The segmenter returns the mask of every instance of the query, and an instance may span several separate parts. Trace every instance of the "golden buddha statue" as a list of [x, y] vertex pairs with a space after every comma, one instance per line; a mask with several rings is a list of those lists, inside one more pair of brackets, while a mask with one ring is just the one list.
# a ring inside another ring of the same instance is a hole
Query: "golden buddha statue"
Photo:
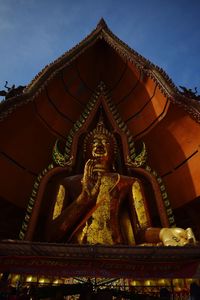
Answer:
[[178, 245], [182, 246], [190, 243], [194, 243], [195, 239], [191, 229], [171, 228], [156, 228], [148, 226], [149, 213], [147, 208], [142, 204], [145, 197], [144, 189], [141, 181], [137, 178], [121, 175], [115, 171], [114, 160], [117, 149], [117, 144], [114, 135], [105, 128], [102, 121], [99, 121], [96, 128], [85, 137], [84, 144], [84, 152], [86, 160], [83, 175], [70, 176], [63, 179], [58, 186], [56, 199], [52, 207], [50, 215], [48, 219], [45, 232], [46, 240], [52, 242], [64, 242], [84, 244], [96, 244], [113, 245], [117, 244], [136, 245]]

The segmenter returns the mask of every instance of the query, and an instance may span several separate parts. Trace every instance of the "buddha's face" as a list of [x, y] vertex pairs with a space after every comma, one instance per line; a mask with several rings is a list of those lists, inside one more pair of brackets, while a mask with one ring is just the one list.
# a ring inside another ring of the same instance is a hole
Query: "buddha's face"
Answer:
[[97, 134], [96, 136], [95, 134], [92, 143], [92, 157], [100, 160], [104, 160], [107, 161], [112, 160], [112, 156], [114, 156], [112, 144], [110, 143], [109, 139], [106, 135], [102, 134]]

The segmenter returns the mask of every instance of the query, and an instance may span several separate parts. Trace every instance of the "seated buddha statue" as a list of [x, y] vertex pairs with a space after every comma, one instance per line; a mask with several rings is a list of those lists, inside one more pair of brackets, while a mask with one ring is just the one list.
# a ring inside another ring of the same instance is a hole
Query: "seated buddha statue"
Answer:
[[[102, 121], [99, 121], [95, 129], [88, 134], [84, 141], [84, 152], [86, 161], [84, 167], [84, 171], [82, 175], [76, 175], [63, 178], [58, 185], [57, 198], [54, 202], [46, 225], [45, 236], [46, 241], [53, 242], [63, 242], [94, 245], [95, 244], [110, 245], [123, 244], [132, 246], [137, 245], [183, 245], [194, 242], [194, 238], [191, 229], [171, 228], [156, 228], [148, 226], [149, 213], [144, 206], [141, 209], [141, 214], [139, 219], [137, 215], [134, 198], [145, 199], [145, 194], [142, 182], [137, 178], [122, 175], [116, 172], [114, 165], [115, 156], [117, 149], [117, 144], [114, 135], [105, 128]], [[61, 203], [57, 203], [60, 196], [62, 199]]]

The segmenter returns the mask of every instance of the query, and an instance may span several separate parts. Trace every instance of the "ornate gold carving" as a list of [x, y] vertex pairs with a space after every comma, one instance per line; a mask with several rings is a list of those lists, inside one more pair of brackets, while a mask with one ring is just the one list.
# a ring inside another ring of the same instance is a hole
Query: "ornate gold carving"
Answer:
[[56, 142], [54, 146], [52, 156], [53, 154], [53, 160], [56, 164], [60, 166], [64, 166], [66, 162], [66, 158], [63, 154], [62, 155], [58, 149], [58, 140], [56, 140]]
[[58, 140], [56, 140], [56, 142], [54, 146], [52, 156], [53, 154], [53, 161], [58, 165], [63, 167], [67, 166], [71, 166], [73, 161], [73, 156], [69, 157], [69, 155], [65, 154], [64, 156], [58, 149]]
[[139, 155], [137, 155], [134, 159], [133, 161], [130, 157], [129, 155], [127, 158], [127, 166], [134, 167], [134, 168], [139, 167], [141, 167], [145, 165], [147, 160], [147, 151], [145, 143], [143, 141], [143, 146], [142, 150]]
[[85, 237], [87, 238], [87, 243], [92, 244], [106, 244], [111, 245], [113, 244], [112, 233], [109, 222], [110, 220], [110, 199], [111, 201], [110, 193], [118, 183], [120, 179], [119, 173], [117, 179], [117, 180], [108, 176], [103, 176], [101, 180], [101, 183], [98, 196], [97, 199], [97, 206], [101, 201], [101, 205], [96, 209], [92, 215], [91, 220], [90, 219], [91, 223], [90, 225], [87, 221], [86, 225], [83, 230], [81, 238], [82, 242]]
[[138, 181], [135, 181], [132, 186], [132, 193], [134, 205], [136, 212], [139, 223], [141, 228], [146, 228], [149, 226], [148, 221], [148, 220], [145, 209], [145, 205], [141, 189], [140, 185]]
[[63, 185], [60, 185], [59, 188], [56, 199], [56, 202], [54, 207], [53, 216], [53, 220], [55, 219], [61, 214], [63, 206], [65, 195], [65, 189]]
[[145, 144], [143, 142], [143, 148], [141, 152], [134, 160], [129, 156], [127, 157], [127, 161], [126, 165], [131, 168], [144, 167], [146, 168], [144, 169], [155, 177], [159, 185], [165, 208], [168, 218], [170, 226], [171, 227], [177, 226], [175, 224], [175, 220], [173, 215], [173, 211], [172, 211], [170, 202], [168, 198], [168, 195], [166, 191], [165, 186], [161, 178], [154, 169], [153, 171], [150, 166], [146, 164], [147, 158], [147, 152]]

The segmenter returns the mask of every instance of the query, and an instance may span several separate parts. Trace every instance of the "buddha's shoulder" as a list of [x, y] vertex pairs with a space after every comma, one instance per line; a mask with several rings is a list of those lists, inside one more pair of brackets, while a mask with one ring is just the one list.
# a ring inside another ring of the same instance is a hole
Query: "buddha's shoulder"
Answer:
[[63, 178], [60, 180], [60, 184], [67, 185], [68, 185], [72, 184], [77, 183], [77, 184], [81, 182], [83, 175], [81, 174], [77, 174], [79, 175], [66, 176], [68, 177]]
[[117, 173], [113, 173], [115, 172], [111, 173], [107, 173], [106, 172], [105, 177], [116, 178], [117, 178], [122, 181], [129, 182], [133, 182], [137, 181], [139, 182], [140, 180], [134, 177], [130, 176]]

